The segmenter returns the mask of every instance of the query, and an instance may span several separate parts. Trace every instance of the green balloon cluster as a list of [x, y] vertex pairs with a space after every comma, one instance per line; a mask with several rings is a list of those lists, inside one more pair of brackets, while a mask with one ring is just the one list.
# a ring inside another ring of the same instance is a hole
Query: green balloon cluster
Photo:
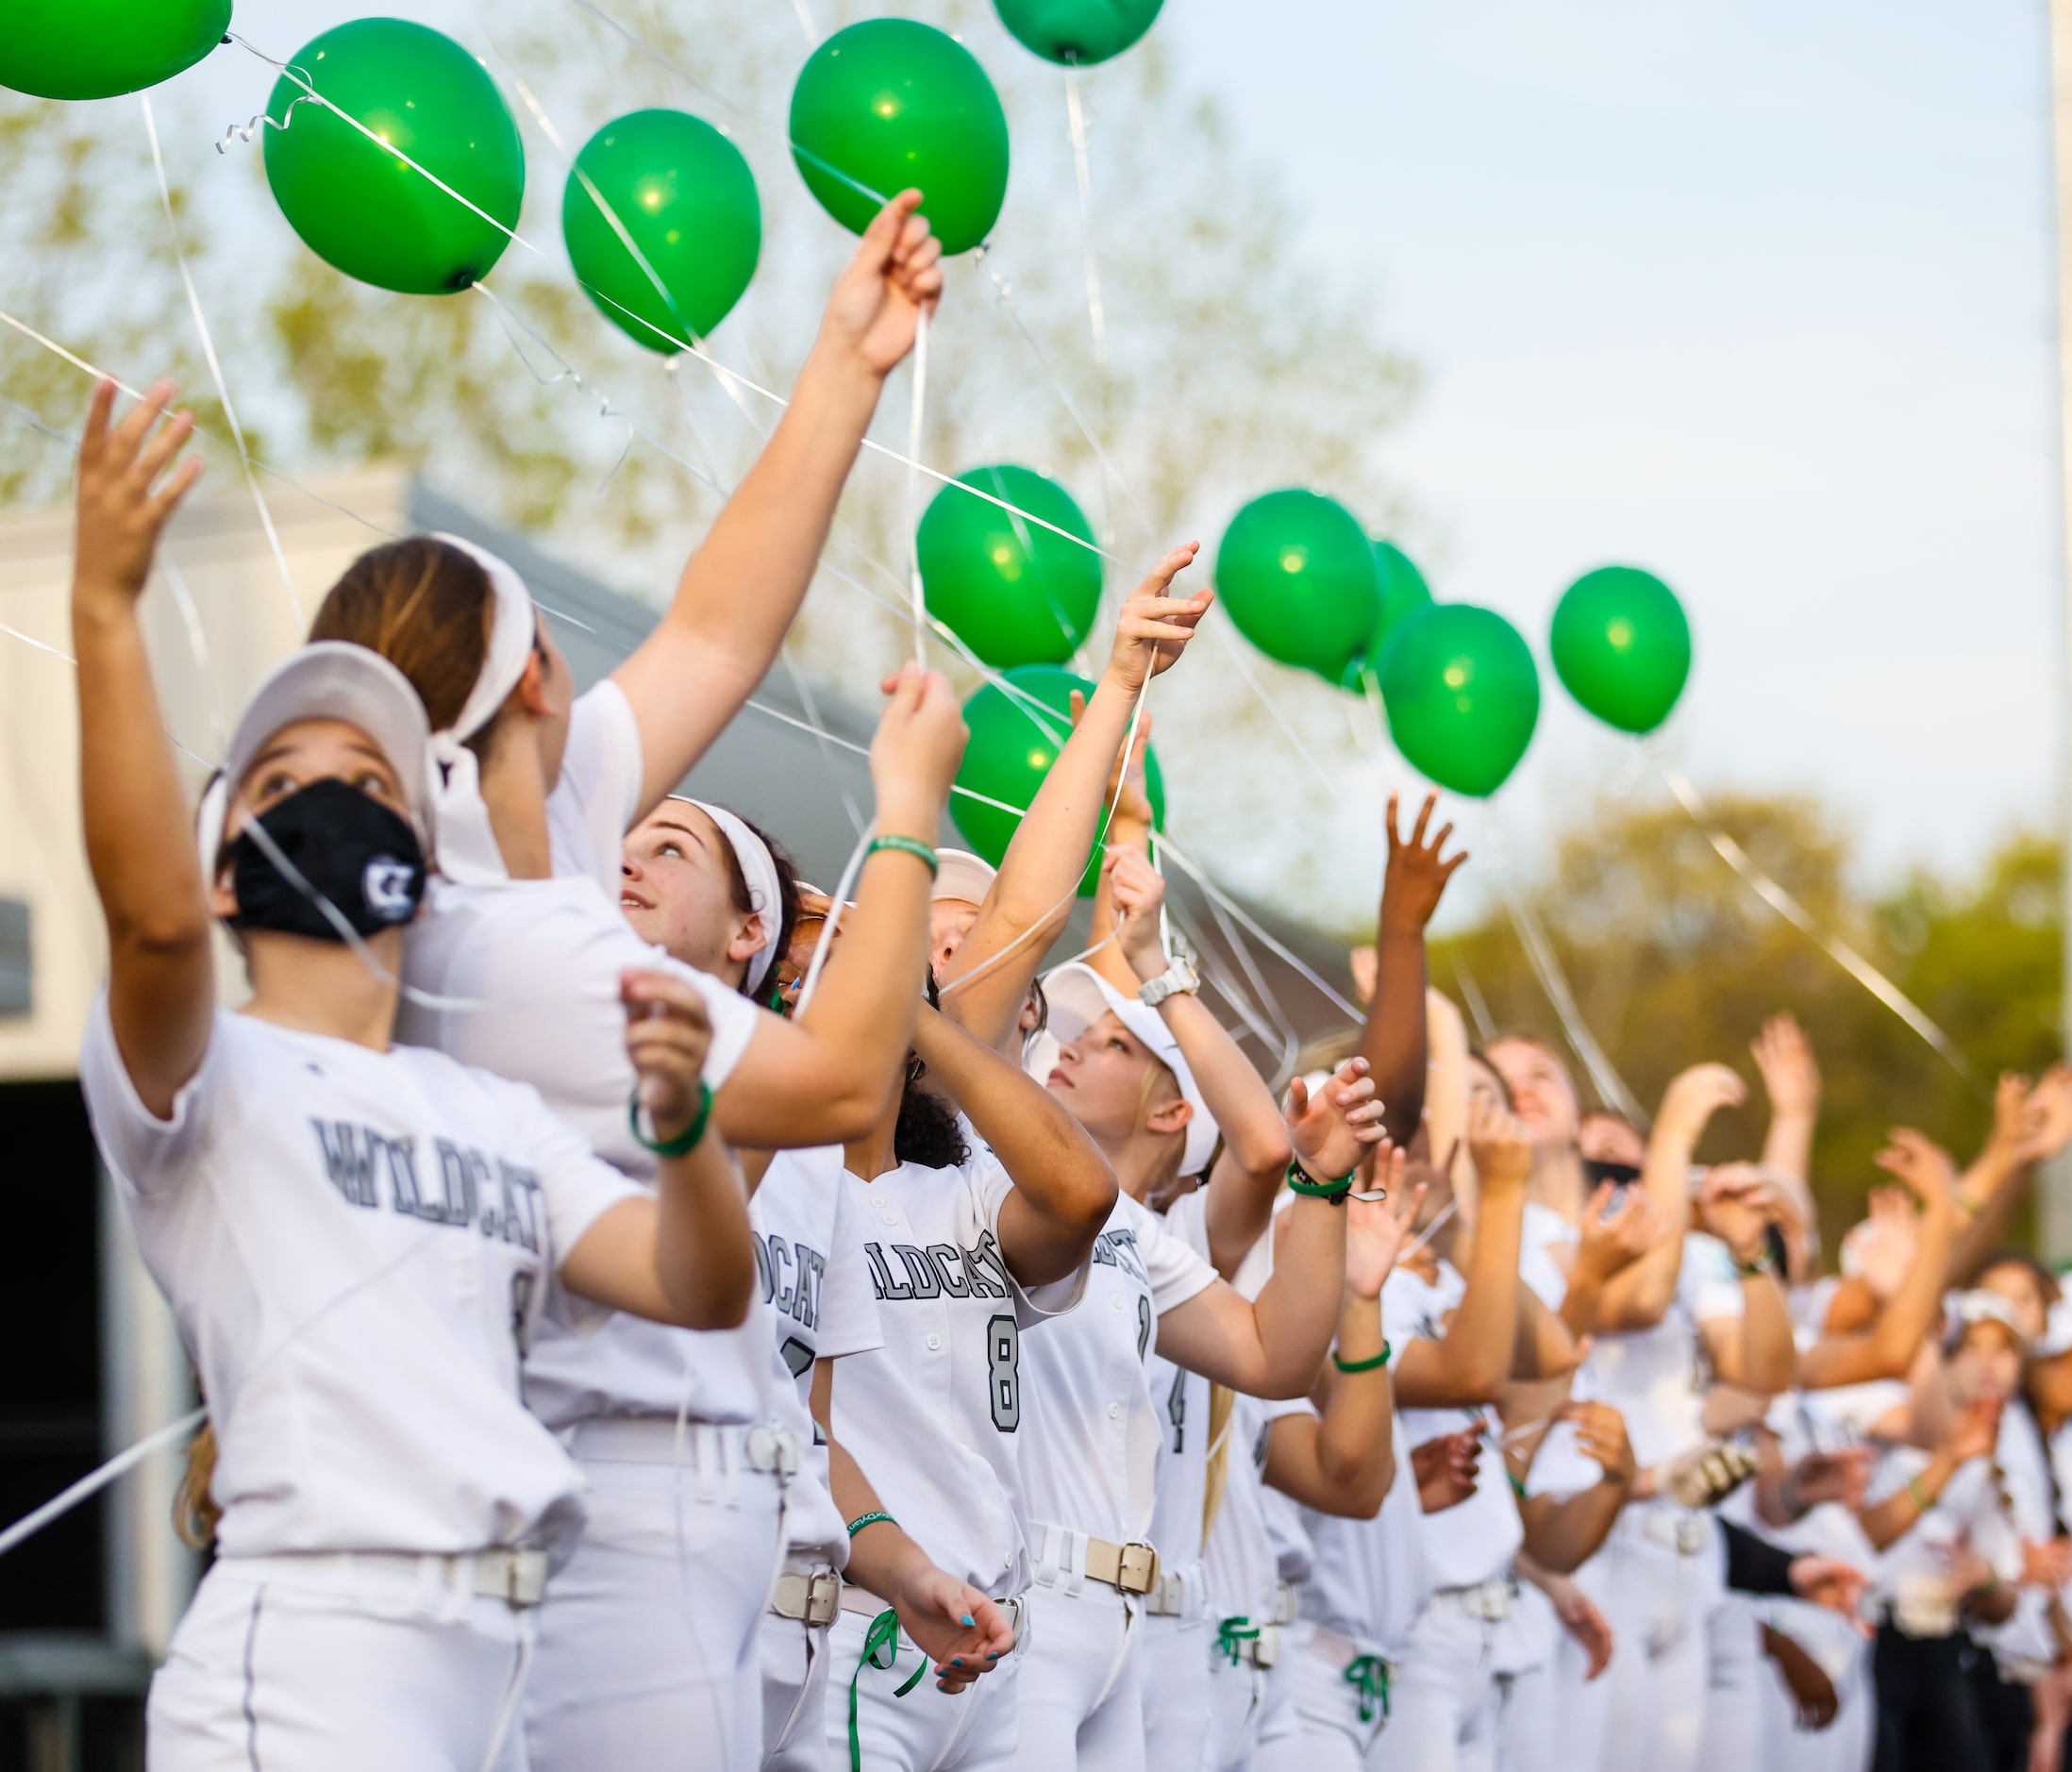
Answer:
[[[1103, 574], [1090, 526], [1067, 492], [1056, 482], [1025, 467], [1005, 465], [975, 469], [959, 479], [1017, 508], [1013, 512], [948, 485], [937, 493], [917, 528], [916, 554], [927, 608], [988, 664], [997, 668], [1064, 661], [1077, 650], [1091, 626], [1099, 598]], [[1017, 513], [1026, 511], [1082, 539], [1083, 547]]]
[[[520, 134], [505, 101], [481, 63], [451, 38], [410, 21], [375, 17], [347, 24], [317, 37], [292, 62], [343, 116], [307, 97], [303, 86], [284, 74], [272, 92], [269, 115], [286, 126], [265, 131], [264, 168], [278, 207], [303, 241], [334, 267], [359, 279], [397, 293], [437, 294], [464, 290], [487, 275], [501, 255], [519, 218], [526, 175]], [[378, 141], [352, 126], [352, 117]]]
[[141, 91], [169, 79], [202, 59], [223, 40], [231, 21], [232, 0], [13, 0], [0, 36], [0, 86], [45, 99], [91, 100]]
[[992, 83], [976, 59], [956, 40], [930, 25], [889, 17], [852, 25], [830, 37], [810, 55], [795, 84], [789, 115], [794, 158], [811, 193], [835, 219], [860, 235], [890, 198], [911, 186], [923, 192], [922, 209], [945, 253], [961, 253], [983, 242], [1000, 213], [1007, 187], [1010, 156], [1007, 121]]
[[1312, 492], [1290, 488], [1256, 498], [1240, 510], [1223, 535], [1214, 565], [1217, 593], [1235, 626], [1262, 652], [1281, 662], [1312, 671], [1333, 684], [1343, 684], [1373, 636], [1380, 606], [1379, 574], [1374, 547], [1357, 520], [1337, 501]]
[[1663, 581], [1643, 570], [1609, 566], [1582, 576], [1563, 593], [1551, 622], [1550, 649], [1557, 675], [1579, 705], [1615, 727], [1637, 735], [1654, 730], [1671, 712], [1688, 678], [1693, 653], [1689, 624], [1676, 595]]
[[752, 278], [760, 250], [760, 209], [753, 175], [739, 149], [712, 125], [677, 109], [648, 109], [619, 117], [596, 132], [577, 156], [563, 191], [563, 235], [576, 275], [601, 311], [639, 343], [666, 355], [705, 339], [735, 305]]
[[1479, 797], [1490, 795], [1510, 776], [1527, 749], [1536, 723], [1540, 697], [1536, 669], [1528, 644], [1512, 625], [1494, 611], [1464, 604], [1434, 605], [1413, 613], [1394, 635], [1379, 663], [1380, 685], [1394, 743], [1408, 761], [1429, 779], [1454, 792]]
[[1373, 543], [1379, 580], [1379, 612], [1371, 633], [1360, 655], [1348, 665], [1341, 685], [1348, 690], [1361, 691], [1364, 679], [1376, 670], [1390, 637], [1408, 616], [1434, 601], [1429, 585], [1416, 565], [1392, 542], [1378, 540]]
[[[1048, 665], [1030, 665], [1005, 671], [1004, 679], [1048, 711], [1041, 717], [1020, 698], [991, 683], [979, 688], [963, 706], [969, 737], [955, 785], [1025, 812], [1071, 731], [1070, 693], [1076, 688], [1091, 700], [1095, 685], [1073, 673]], [[953, 793], [950, 809], [956, 825], [973, 849], [997, 867], [1021, 823], [1019, 813]], [[1155, 750], [1146, 750], [1146, 787], [1157, 828], [1164, 828], [1165, 791]], [[1097, 886], [1101, 842], [1106, 839], [1106, 810], [1078, 892], [1090, 897]]]
[[994, 0], [995, 8], [1007, 29], [1025, 46], [1046, 60], [1083, 67], [1104, 61], [1129, 48], [1148, 31], [1160, 13], [1163, 0]]

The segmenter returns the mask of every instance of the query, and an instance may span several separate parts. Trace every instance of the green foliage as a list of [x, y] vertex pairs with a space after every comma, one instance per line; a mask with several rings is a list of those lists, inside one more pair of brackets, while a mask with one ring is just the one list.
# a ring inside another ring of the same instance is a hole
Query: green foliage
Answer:
[[[1701, 1156], [1755, 1156], [1767, 1120], [1748, 1045], [1765, 1016], [1788, 1010], [1803, 1023], [1822, 1064], [1825, 1090], [1813, 1179], [1830, 1241], [1858, 1216], [1876, 1174], [1869, 1161], [1894, 1124], [1916, 1125], [1968, 1161], [1989, 1127], [1988, 1101], [1820, 948], [1759, 900], [1679, 808], [1605, 806], [1563, 842], [1549, 878], [1530, 889], [1588, 1024], [1638, 1097], [1651, 1106], [1677, 1071], [1706, 1059], [1731, 1062], [1751, 1084], [1749, 1107], [1716, 1118]], [[1985, 1087], [2003, 1069], [2034, 1075], [2058, 1057], [2061, 981], [2060, 858], [2056, 844], [2029, 834], [2011, 839], [1967, 881], [1917, 873], [1881, 895], [1864, 895], [1852, 880], [1846, 843], [1823, 810], [1804, 799], [1743, 796], [1714, 802], [1717, 823], [1821, 921], [1893, 978], [1956, 1043]], [[1528, 1028], [1561, 1045], [1561, 1032], [1502, 911], [1434, 945], [1432, 981], [1458, 1000], [1478, 986], [1496, 1027]]]

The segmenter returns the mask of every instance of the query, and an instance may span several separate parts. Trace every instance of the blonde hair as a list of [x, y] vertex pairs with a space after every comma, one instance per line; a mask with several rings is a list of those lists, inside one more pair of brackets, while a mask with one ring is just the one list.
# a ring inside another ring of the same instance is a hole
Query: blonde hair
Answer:
[[175, 1530], [183, 1544], [194, 1550], [206, 1549], [212, 1542], [223, 1513], [212, 1497], [211, 1485], [219, 1450], [212, 1425], [206, 1421], [187, 1448], [185, 1465], [174, 1496], [173, 1512]]
[[[1186, 1155], [1187, 1128], [1183, 1126], [1161, 1149], [1158, 1163], [1147, 1179], [1144, 1195], [1148, 1197], [1162, 1196], [1179, 1179], [1179, 1166]], [[1176, 1098], [1185, 1101], [1176, 1075], [1168, 1063], [1150, 1053], [1150, 1062], [1142, 1083], [1136, 1119], [1136, 1130], [1148, 1130], [1147, 1123], [1162, 1078]]]

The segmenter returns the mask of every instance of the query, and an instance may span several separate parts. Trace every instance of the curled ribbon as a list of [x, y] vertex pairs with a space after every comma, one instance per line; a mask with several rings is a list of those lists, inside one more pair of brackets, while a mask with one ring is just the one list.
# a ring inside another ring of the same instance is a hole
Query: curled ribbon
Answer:
[[1390, 1680], [1388, 1664], [1379, 1657], [1362, 1654], [1356, 1657], [1344, 1670], [1343, 1677], [1358, 1693], [1360, 1720], [1366, 1725], [1389, 1714], [1390, 1701]]
[[[859, 1685], [865, 1667], [890, 1673], [894, 1667], [898, 1652], [899, 1622], [895, 1609], [888, 1608], [874, 1617], [866, 1632], [862, 1657], [851, 1680], [848, 1708], [848, 1740], [851, 1772], [862, 1772], [859, 1725]], [[919, 1683], [928, 1665], [926, 1656], [911, 1677], [894, 1690], [895, 1697], [905, 1697]]]

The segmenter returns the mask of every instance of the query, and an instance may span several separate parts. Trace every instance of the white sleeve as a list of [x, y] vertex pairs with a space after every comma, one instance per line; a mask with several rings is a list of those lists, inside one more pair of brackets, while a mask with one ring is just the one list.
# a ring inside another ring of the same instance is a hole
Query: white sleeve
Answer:
[[623, 839], [640, 810], [644, 770], [641, 735], [631, 707], [618, 685], [608, 677], [575, 700], [560, 774], [547, 804], [556, 875], [589, 874], [615, 899]]
[[1694, 1231], [1686, 1234], [1679, 1274], [1678, 1296], [1691, 1319], [1696, 1323], [1745, 1315], [1746, 1306], [1739, 1274], [1728, 1246], [1710, 1235]]
[[698, 992], [707, 1011], [711, 1031], [701, 1079], [715, 1093], [727, 1083], [754, 1037], [761, 1018], [770, 1013], [715, 977], [667, 960], [659, 949], [655, 950], [658, 962], [684, 976]]
[[1383, 1287], [1381, 1301], [1384, 1337], [1392, 1351], [1392, 1368], [1399, 1360], [1403, 1349], [1412, 1339], [1439, 1340], [1444, 1334], [1437, 1293], [1414, 1275], [1400, 1269], [1391, 1273]]
[[1193, 1299], [1220, 1279], [1213, 1267], [1162, 1223], [1155, 1213], [1146, 1212], [1135, 1219], [1139, 1253], [1150, 1283], [1154, 1311], [1161, 1315]]
[[586, 1233], [607, 1211], [627, 1199], [652, 1199], [651, 1192], [594, 1155], [583, 1136], [553, 1113], [535, 1091], [523, 1085], [504, 1084], [532, 1160], [547, 1223], [550, 1259], [557, 1272]]
[[[1077, 1308], [1084, 1295], [1092, 1264], [1092, 1244], [1078, 1267], [1062, 1279], [1030, 1289], [1014, 1278], [1001, 1250], [1000, 1262], [1013, 1291], [1014, 1314], [1019, 1327], [1027, 1329]], [[1013, 1190], [1012, 1180], [991, 1149], [980, 1145], [961, 1171], [984, 1231], [998, 1249], [1000, 1209]]]
[[884, 1345], [879, 1311], [862, 1247], [867, 1239], [858, 1195], [858, 1180], [844, 1170], [838, 1180], [837, 1206], [827, 1271], [822, 1279], [817, 1335], [819, 1357], [834, 1357], [877, 1349]]
[[159, 1119], [142, 1103], [123, 1061], [112, 1029], [108, 993], [104, 987], [91, 1008], [81, 1048], [80, 1081], [93, 1132], [112, 1174], [129, 1192], [140, 1196], [169, 1188], [184, 1179], [195, 1152], [205, 1140], [215, 1115], [217, 1102], [228, 1085], [229, 1060], [226, 1056], [227, 1012], [218, 1007], [200, 1067], [176, 1095], [170, 1118]]

